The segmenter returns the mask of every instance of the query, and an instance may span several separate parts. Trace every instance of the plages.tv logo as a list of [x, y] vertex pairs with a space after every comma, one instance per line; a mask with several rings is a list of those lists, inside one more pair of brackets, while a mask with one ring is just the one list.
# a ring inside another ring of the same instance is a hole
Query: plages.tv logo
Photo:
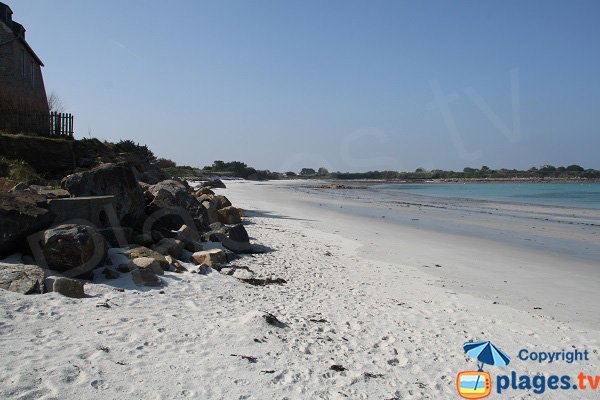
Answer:
[[481, 399], [487, 397], [491, 394], [492, 386], [492, 379], [488, 372], [483, 371], [484, 365], [505, 366], [510, 363], [510, 358], [505, 353], [488, 341], [484, 342], [468, 342], [463, 345], [465, 353], [478, 361], [478, 371], [465, 371], [458, 373], [456, 381], [457, 389], [460, 396], [467, 399]]

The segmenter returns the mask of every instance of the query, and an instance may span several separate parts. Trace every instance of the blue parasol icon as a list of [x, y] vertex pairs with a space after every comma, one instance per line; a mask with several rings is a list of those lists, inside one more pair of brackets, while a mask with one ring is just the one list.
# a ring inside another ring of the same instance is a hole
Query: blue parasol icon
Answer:
[[466, 342], [463, 347], [466, 354], [467, 354], [471, 357], [476, 358], [481, 364], [478, 365], [479, 371], [483, 371], [483, 365], [485, 364], [497, 366], [507, 366], [510, 362], [510, 357], [508, 356], [501, 350], [488, 341], [484, 342]]
[[[478, 371], [483, 371], [483, 365], [485, 364], [497, 366], [507, 366], [510, 362], [510, 357], [505, 354], [505, 353], [495, 346], [489, 341], [484, 342], [466, 342], [463, 346], [465, 353], [471, 357], [476, 358], [480, 363], [478, 366]], [[479, 374], [474, 388], [476, 388], [480, 378]]]

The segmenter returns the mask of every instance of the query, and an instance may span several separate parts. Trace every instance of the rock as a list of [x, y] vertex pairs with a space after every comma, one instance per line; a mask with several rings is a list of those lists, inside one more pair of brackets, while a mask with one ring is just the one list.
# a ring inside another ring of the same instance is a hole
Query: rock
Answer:
[[222, 263], [226, 263], [227, 261], [226, 256], [224, 251], [220, 249], [213, 249], [209, 250], [197, 252], [192, 255], [192, 259], [194, 263], [198, 265], [205, 264], [211, 267], [214, 267]]
[[206, 208], [208, 217], [208, 223], [211, 224], [217, 222], [218, 222], [218, 216], [217, 212], [218, 210], [215, 202], [214, 201], [204, 200], [201, 204]]
[[151, 234], [137, 233], [132, 235], [132, 242], [141, 246], [146, 247], [150, 247], [153, 245], [154, 241]]
[[169, 264], [165, 257], [161, 254], [155, 251], [150, 249], [143, 246], [131, 246], [125, 250], [123, 254], [132, 260], [136, 258], [144, 257], [148, 257], [153, 259], [157, 261], [164, 269], [168, 269]]
[[249, 242], [249, 237], [247, 232], [244, 226], [240, 224], [238, 224], [227, 228], [227, 234], [229, 238], [230, 239], [237, 242]]
[[139, 179], [144, 183], [152, 185], [161, 182], [161, 181], [170, 179], [170, 176], [155, 165], [149, 165], [144, 168], [144, 170]]
[[47, 201], [42, 197], [37, 195], [21, 192], [17, 192], [12, 194], [4, 193], [0, 193], [0, 259], [16, 252], [21, 245], [25, 243], [28, 236], [51, 225], [55, 217], [53, 213], [41, 207]]
[[125, 163], [117, 164], [104, 164], [90, 170], [69, 175], [62, 180], [61, 185], [65, 189], [71, 194], [75, 196], [92, 196], [115, 195], [115, 206], [117, 215], [122, 225], [132, 227], [141, 221], [145, 212], [145, 204], [142, 190], [138, 183], [132, 167]]
[[9, 193], [12, 193], [18, 191], [22, 191], [28, 188], [28, 185], [24, 182], [20, 182], [17, 184], [9, 190]]
[[252, 245], [250, 244], [248, 235], [243, 225], [238, 224], [220, 231], [210, 232], [202, 236], [211, 241], [217, 241], [222, 243], [223, 247], [236, 253], [242, 253], [252, 251]]
[[0, 263], [0, 289], [7, 290], [23, 294], [40, 294], [44, 292], [44, 285], [45, 275], [43, 269], [36, 265], [18, 264], [10, 264]]
[[191, 193], [189, 187], [181, 182], [174, 180], [167, 180], [151, 186], [148, 190], [154, 197], [148, 206], [148, 212], [152, 214], [158, 212], [165, 213], [158, 219], [159, 225], [163, 225], [166, 229], [177, 230], [184, 224], [190, 226], [195, 225], [198, 229], [206, 225], [208, 217], [206, 210], [196, 198]]
[[185, 245], [185, 244], [182, 240], [167, 238], [162, 238], [157, 244], [153, 246], [153, 250], [161, 254], [166, 255], [170, 255], [177, 259], [180, 258]]
[[197, 269], [196, 273], [204, 275], [208, 275], [208, 274], [212, 273], [213, 269], [209, 266], [205, 264], [200, 264]]
[[222, 209], [226, 207], [232, 206], [232, 204], [225, 196], [221, 195], [215, 195], [213, 199], [216, 204], [217, 209]]
[[224, 183], [219, 179], [215, 179], [211, 180], [201, 183], [201, 187], [204, 188], [221, 188], [225, 189], [226, 187]]
[[[102, 228], [97, 230], [107, 241], [111, 247], [117, 247], [126, 246], [127, 244], [132, 242], [133, 236], [133, 229], [128, 227], [112, 227], [108, 228]], [[119, 243], [119, 238], [125, 241], [124, 243]]]
[[219, 222], [217, 222], [209, 225], [209, 229], [212, 231], [218, 231], [225, 227], [223, 223]]
[[127, 273], [131, 272], [131, 267], [134, 265], [130, 263], [128, 264], [121, 264], [116, 268], [118, 272], [123, 273]]
[[131, 272], [134, 283], [139, 286], [161, 286], [162, 282], [160, 278], [151, 270], [147, 269], [136, 269]]
[[93, 269], [105, 261], [107, 249], [105, 240], [94, 228], [84, 225], [68, 224], [64, 224], [45, 230], [42, 234], [40, 246], [46, 262], [49, 268], [63, 273], [69, 277], [79, 277], [83, 279], [93, 279]]
[[60, 294], [67, 297], [74, 298], [82, 298], [86, 297], [84, 290], [84, 284], [77, 280], [63, 277], [59, 277], [54, 280], [52, 287], [53, 289], [52, 291]]
[[45, 198], [50, 199], [66, 198], [70, 197], [70, 193], [66, 190], [59, 188], [57, 188], [50, 186], [31, 185], [26, 189], [29, 191], [45, 197]]
[[210, 201], [213, 200], [214, 196], [215, 195], [204, 194], [200, 196], [198, 196], [198, 200], [201, 202], [205, 201], [206, 200]]
[[187, 272], [188, 271], [178, 260], [174, 259], [170, 256], [166, 256], [167, 260], [169, 261], [171, 266], [171, 270], [177, 273]]
[[198, 197], [202, 195], [213, 195], [215, 194], [210, 188], [206, 187], [198, 189], [194, 194], [197, 198]]
[[182, 225], [180, 229], [179, 229], [177, 233], [177, 237], [182, 240], [195, 241], [199, 241], [201, 240], [200, 235], [196, 229], [192, 227], [190, 227], [186, 225]]
[[218, 218], [220, 223], [227, 224], [237, 224], [241, 223], [241, 214], [240, 210], [232, 206], [229, 206], [218, 210]]
[[130, 270], [135, 270], [135, 268], [140, 269], [147, 269], [153, 272], [158, 275], [164, 275], [164, 270], [162, 266], [154, 258], [146, 257], [140, 257], [132, 260], [132, 266], [130, 266]]
[[186, 250], [192, 253], [198, 252], [204, 250], [202, 243], [193, 241], [184, 241], [185, 245], [185, 250]]
[[111, 269], [107, 268], [105, 268], [102, 272], [102, 273], [105, 277], [105, 278], [110, 280], [117, 279], [120, 277], [120, 273]]

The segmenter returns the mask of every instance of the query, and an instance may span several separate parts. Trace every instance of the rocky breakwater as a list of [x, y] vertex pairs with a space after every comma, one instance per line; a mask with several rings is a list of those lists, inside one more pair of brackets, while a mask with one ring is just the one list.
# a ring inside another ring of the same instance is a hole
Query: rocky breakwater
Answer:
[[162, 285], [166, 272], [179, 273], [193, 272], [205, 274], [211, 270], [218, 270], [242, 254], [254, 251], [242, 221], [243, 211], [233, 206], [225, 196], [215, 194], [214, 189], [226, 188], [220, 180], [208, 181], [195, 190], [187, 182], [173, 178], [150, 184], [139, 181], [140, 174], [126, 163], [102, 165], [92, 169], [66, 176], [62, 181], [62, 189], [52, 191], [20, 185], [10, 193], [0, 194], [0, 256], [8, 258], [0, 262], [0, 288], [24, 294], [41, 294], [54, 291], [70, 297], [85, 297], [84, 286], [100, 280], [104, 283], [126, 286], [128, 281], [136, 285], [157, 287]]

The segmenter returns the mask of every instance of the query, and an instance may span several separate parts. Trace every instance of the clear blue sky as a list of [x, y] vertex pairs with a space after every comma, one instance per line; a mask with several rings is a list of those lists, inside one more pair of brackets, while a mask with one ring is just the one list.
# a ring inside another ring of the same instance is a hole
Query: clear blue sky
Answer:
[[148, 145], [157, 155], [196, 167], [211, 164], [214, 159], [244, 161], [255, 167], [280, 171], [325, 166], [331, 170], [358, 171], [379, 169], [412, 170], [418, 167], [462, 170], [463, 166], [522, 168], [549, 163], [559, 165], [575, 163], [600, 169], [600, 1], [261, 1], [175, 1], [3, 0], [13, 8], [15, 20], [26, 26], [28, 41], [45, 63], [44, 74], [47, 91], [56, 91], [76, 118], [76, 134], [110, 140], [129, 138]]

